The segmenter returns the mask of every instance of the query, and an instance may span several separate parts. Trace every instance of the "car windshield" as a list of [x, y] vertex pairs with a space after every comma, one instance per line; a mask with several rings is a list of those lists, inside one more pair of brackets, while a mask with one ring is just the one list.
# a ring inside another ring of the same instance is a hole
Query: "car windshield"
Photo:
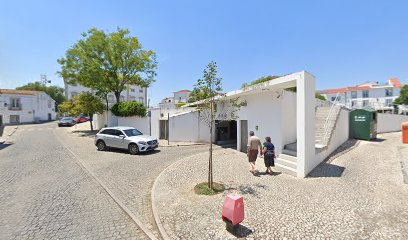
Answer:
[[60, 120], [69, 120], [73, 119], [69, 117], [65, 117]]
[[129, 137], [135, 136], [142, 135], [142, 133], [136, 129], [125, 129], [127, 130], [123, 130], [125, 134]]

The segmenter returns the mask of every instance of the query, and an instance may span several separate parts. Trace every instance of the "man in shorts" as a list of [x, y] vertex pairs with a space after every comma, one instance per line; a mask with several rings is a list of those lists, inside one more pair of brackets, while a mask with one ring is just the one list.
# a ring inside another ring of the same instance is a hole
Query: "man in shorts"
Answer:
[[255, 165], [258, 153], [258, 148], [259, 150], [259, 151], [262, 155], [262, 145], [260, 139], [256, 136], [255, 136], [253, 131], [250, 131], [249, 136], [250, 136], [248, 141], [247, 152], [248, 159], [251, 166], [251, 168], [250, 172], [255, 175], [256, 171], [256, 167]]

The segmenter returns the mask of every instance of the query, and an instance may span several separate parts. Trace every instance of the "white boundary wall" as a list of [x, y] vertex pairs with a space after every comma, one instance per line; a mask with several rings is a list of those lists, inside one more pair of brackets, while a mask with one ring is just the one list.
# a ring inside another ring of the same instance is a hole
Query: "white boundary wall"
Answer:
[[145, 135], [150, 135], [150, 125], [149, 118], [147, 117], [119, 117], [117, 118], [118, 122], [118, 126], [120, 126], [133, 127], [137, 129]]
[[209, 142], [210, 135], [210, 131], [208, 126], [202, 123], [199, 119], [198, 112], [194, 111], [196, 112], [191, 112], [183, 113], [176, 115], [170, 116], [169, 123], [169, 142]]
[[408, 116], [402, 115], [388, 114], [378, 113], [377, 129], [377, 133], [381, 133], [392, 132], [401, 131], [401, 124], [404, 122], [408, 122]]

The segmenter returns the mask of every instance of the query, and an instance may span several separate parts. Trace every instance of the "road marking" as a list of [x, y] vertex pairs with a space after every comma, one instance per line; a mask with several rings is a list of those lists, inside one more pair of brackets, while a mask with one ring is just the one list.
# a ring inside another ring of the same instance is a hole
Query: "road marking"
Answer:
[[75, 153], [68, 147], [63, 142], [56, 133], [54, 130], [53, 133], [64, 148], [68, 150], [73, 156], [74, 158], [78, 163], [81, 168], [99, 184], [107, 193], [119, 206], [139, 227], [150, 239], [155, 240], [157, 239], [155, 235], [140, 221], [138, 216], [137, 216], [127, 208], [123, 201], [118, 198], [97, 176], [91, 171], [88, 168], [85, 163], [82, 162], [79, 156]]

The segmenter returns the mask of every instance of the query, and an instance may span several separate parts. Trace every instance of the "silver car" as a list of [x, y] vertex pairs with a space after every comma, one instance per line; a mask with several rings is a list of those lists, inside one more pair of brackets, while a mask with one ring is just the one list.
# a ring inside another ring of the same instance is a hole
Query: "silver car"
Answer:
[[130, 127], [111, 127], [109, 128], [103, 128], [96, 134], [95, 139], [95, 144], [98, 150], [102, 151], [106, 150], [107, 147], [123, 149], [128, 149], [130, 154], [137, 154], [140, 152], [144, 152], [156, 149], [158, 146], [158, 139], [147, 135], [143, 135], [141, 132], [134, 128]]

